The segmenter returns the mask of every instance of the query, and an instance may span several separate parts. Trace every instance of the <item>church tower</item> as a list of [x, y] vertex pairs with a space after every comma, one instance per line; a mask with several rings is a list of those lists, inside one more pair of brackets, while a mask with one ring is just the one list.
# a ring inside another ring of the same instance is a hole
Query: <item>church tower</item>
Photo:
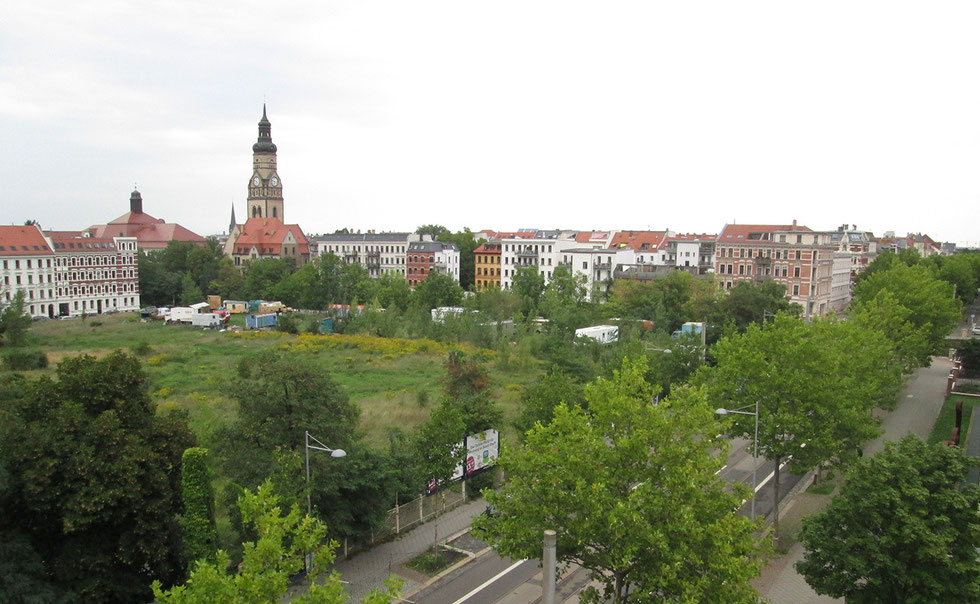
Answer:
[[248, 189], [248, 218], [258, 217], [265, 218], [276, 218], [283, 222], [283, 207], [282, 184], [276, 170], [276, 156], [277, 148], [271, 138], [271, 124], [267, 118], [265, 104], [263, 104], [263, 114], [261, 119], [258, 123], [258, 140], [253, 146], [253, 172]]

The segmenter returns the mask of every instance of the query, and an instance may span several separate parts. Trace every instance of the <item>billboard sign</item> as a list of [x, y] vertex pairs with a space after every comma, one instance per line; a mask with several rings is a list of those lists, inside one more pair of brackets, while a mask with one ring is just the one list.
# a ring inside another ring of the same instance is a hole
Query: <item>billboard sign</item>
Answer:
[[[494, 465], [496, 460], [499, 456], [499, 449], [500, 443], [498, 430], [489, 429], [482, 432], [468, 436], [454, 447], [457, 451], [462, 450], [466, 452], [463, 462], [455, 468], [449, 482], [453, 482], [478, 473]], [[439, 485], [434, 478], [428, 482], [427, 494], [433, 493]]]

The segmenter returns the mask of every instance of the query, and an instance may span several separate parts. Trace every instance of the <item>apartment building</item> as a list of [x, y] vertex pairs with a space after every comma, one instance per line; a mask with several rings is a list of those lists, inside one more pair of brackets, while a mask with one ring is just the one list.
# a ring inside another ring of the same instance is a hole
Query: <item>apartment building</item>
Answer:
[[475, 277], [475, 291], [484, 291], [491, 288], [500, 288], [501, 260], [501, 241], [487, 241], [474, 249]]
[[5, 305], [11, 302], [19, 291], [24, 293], [25, 312], [31, 316], [41, 316], [54, 317], [57, 313], [54, 252], [38, 226], [32, 224], [21, 226], [0, 226], [0, 270], [2, 281], [2, 300]]
[[762, 281], [770, 278], [784, 285], [792, 302], [801, 304], [805, 318], [825, 315], [831, 311], [832, 281], [833, 277], [835, 246], [825, 241], [820, 234], [794, 222], [790, 225], [725, 225], [716, 242], [714, 267], [720, 288], [730, 289], [738, 280]]
[[323, 235], [313, 238], [311, 245], [311, 252], [314, 257], [325, 254], [332, 254], [342, 258], [346, 264], [358, 263], [367, 269], [369, 276], [378, 277], [389, 272], [394, 272], [407, 277], [407, 264], [406, 257], [409, 245], [414, 242], [431, 241], [431, 236], [400, 232], [384, 232], [380, 233], [368, 232], [366, 233], [338, 233]]
[[101, 314], [107, 311], [134, 311], [140, 308], [138, 265], [138, 241], [136, 237], [121, 237], [107, 238], [85, 237], [81, 238], [49, 237], [55, 255], [55, 276], [57, 307], [56, 314], [61, 315]]
[[[555, 266], [555, 254], [558, 249], [560, 232], [539, 230], [532, 233], [521, 233], [521, 236], [503, 238], [499, 240], [501, 245], [501, 288], [508, 289], [512, 286], [514, 276], [517, 270], [528, 267], [532, 267], [544, 278], [546, 283], [550, 279]], [[574, 241], [564, 240], [570, 247], [574, 246]]]
[[415, 287], [427, 278], [434, 272], [446, 274], [459, 283], [460, 255], [459, 250], [455, 244], [436, 241], [419, 241], [409, 243], [406, 258], [406, 277], [410, 286]]
[[48, 317], [103, 313], [107, 311], [137, 310], [139, 306], [138, 271], [138, 246], [136, 237], [75, 237], [54, 233], [53, 237], [47, 236], [35, 225], [19, 226], [0, 226], [0, 294], [4, 303], [9, 303], [20, 290], [24, 292], [25, 312], [33, 317]]

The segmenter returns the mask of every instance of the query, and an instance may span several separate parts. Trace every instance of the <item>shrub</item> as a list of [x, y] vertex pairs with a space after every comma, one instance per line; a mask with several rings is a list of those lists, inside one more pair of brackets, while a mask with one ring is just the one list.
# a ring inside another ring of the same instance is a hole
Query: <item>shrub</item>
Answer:
[[146, 342], [141, 342], [137, 344], [130, 347], [131, 352], [135, 355], [144, 357], [149, 355], [152, 351], [153, 347]]
[[964, 382], [956, 384], [956, 392], [961, 393], [980, 394], [980, 383], [976, 382]]
[[93, 328], [98, 327], [103, 325], [104, 324], [100, 321], [92, 321], [88, 324]]
[[281, 332], [292, 334], [298, 334], [300, 326], [299, 318], [294, 313], [283, 313], [278, 317], [277, 322], [276, 329]]
[[48, 360], [46, 354], [38, 350], [23, 350], [19, 351], [12, 351], [5, 354], [3, 358], [3, 366], [8, 370], [22, 370], [45, 369], [48, 365]]

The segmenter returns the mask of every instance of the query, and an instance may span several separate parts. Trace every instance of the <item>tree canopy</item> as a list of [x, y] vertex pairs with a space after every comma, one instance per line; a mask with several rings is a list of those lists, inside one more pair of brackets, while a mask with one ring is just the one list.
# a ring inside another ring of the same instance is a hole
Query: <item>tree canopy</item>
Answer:
[[805, 519], [800, 540], [806, 550], [804, 560], [797, 563], [797, 569], [818, 593], [859, 603], [948, 602], [980, 602], [980, 562], [976, 553], [980, 543], [980, 489], [974, 484], [964, 484], [969, 467], [977, 463], [970, 461], [960, 448], [928, 444], [911, 434], [897, 442], [886, 443], [885, 449], [872, 457], [863, 459], [850, 471], [840, 493], [817, 515]]
[[894, 343], [896, 350], [905, 361], [907, 367], [911, 365], [924, 366], [929, 364], [929, 355], [938, 351], [960, 317], [961, 307], [960, 302], [954, 298], [954, 286], [935, 277], [931, 269], [921, 264], [910, 266], [896, 260], [890, 268], [879, 270], [861, 280], [854, 290], [854, 298], [851, 304], [851, 314], [856, 321], [868, 327], [884, 331]]
[[[215, 561], [199, 561], [185, 584], [165, 590], [158, 580], [152, 584], [155, 602], [178, 604], [209, 604], [213, 602], [226, 602], [236, 604], [263, 604], [281, 601], [290, 587], [290, 577], [304, 569], [304, 556], [310, 552], [312, 562], [305, 579], [305, 592], [291, 596], [290, 601], [305, 604], [341, 604], [348, 601], [338, 573], [329, 571], [337, 545], [335, 541], [323, 546], [327, 527], [319, 520], [301, 513], [295, 504], [285, 512], [271, 482], [266, 481], [253, 492], [246, 488], [239, 502], [242, 518], [253, 527], [257, 540], [243, 544], [243, 559], [237, 573], [229, 574], [229, 555], [219, 550]], [[400, 593], [401, 581], [393, 577], [386, 580], [386, 589], [373, 591], [361, 601], [370, 604], [380, 604], [393, 601]]]
[[498, 494], [487, 490], [485, 496], [498, 514], [476, 518], [473, 526], [503, 554], [515, 558], [538, 557], [544, 529], [556, 530], [558, 562], [578, 564], [592, 571], [594, 579], [604, 587], [605, 595], [617, 602], [662, 601], [755, 602], [758, 597], [746, 581], [759, 572], [762, 546], [753, 536], [754, 524], [735, 514], [747, 490], [736, 487], [731, 493], [714, 473], [726, 462], [726, 443], [713, 435], [721, 432], [703, 391], [687, 388], [678, 389], [671, 398], [658, 405], [650, 404], [654, 391], [643, 379], [644, 367], [627, 359], [610, 379], [599, 379], [585, 388], [588, 409], [559, 403], [550, 424], [534, 426], [527, 434], [524, 448], [506, 450], [499, 461], [510, 479]]
[[[759, 452], [777, 466], [773, 484], [774, 504], [777, 516], [774, 524], [778, 537], [779, 465], [785, 461], [792, 472], [805, 472], [824, 462], [848, 462], [853, 460], [860, 445], [877, 434], [877, 423], [870, 414], [875, 406], [892, 406], [900, 384], [900, 372], [889, 343], [883, 336], [853, 323], [820, 318], [811, 323], [785, 315], [778, 315], [764, 326], [750, 325], [744, 334], [732, 334], [720, 340], [712, 349], [717, 365], [699, 370], [694, 382], [706, 385], [711, 400], [721, 407], [752, 410], [758, 403]], [[731, 415], [731, 433], [754, 438], [755, 418], [742, 415]]]
[[144, 601], [149, 598], [149, 583], [154, 577], [167, 585], [182, 578], [184, 569], [178, 514], [181, 510], [180, 469], [182, 452], [194, 443], [183, 412], [156, 414], [146, 389], [146, 378], [137, 359], [117, 351], [101, 359], [87, 356], [66, 359], [57, 366], [57, 382], [47, 377], [12, 380], [4, 385], [4, 411], [0, 416], [0, 459], [10, 478], [0, 513], [0, 527], [15, 521], [20, 534], [45, 564], [47, 582], [86, 601]]

